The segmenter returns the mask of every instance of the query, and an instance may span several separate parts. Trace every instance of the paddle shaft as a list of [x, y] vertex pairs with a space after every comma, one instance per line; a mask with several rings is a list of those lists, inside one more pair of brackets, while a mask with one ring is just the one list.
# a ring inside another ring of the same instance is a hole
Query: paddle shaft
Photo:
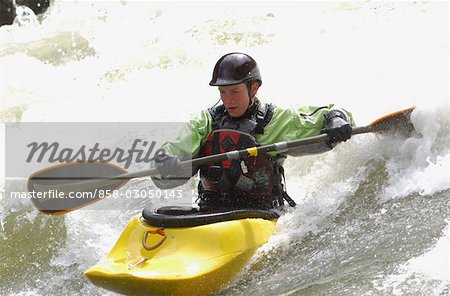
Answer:
[[[267, 145], [228, 152], [180, 162], [183, 167], [194, 166], [198, 166], [218, 162], [229, 159], [244, 159], [252, 155], [251, 151], [257, 150], [257, 154], [263, 153], [274, 152], [272, 151], [288, 150], [293, 148], [326, 142], [330, 137], [326, 134], [322, 134], [307, 138], [285, 142], [281, 142]], [[109, 180], [128, 179], [152, 176], [158, 173], [157, 168], [149, 169], [106, 178]], [[352, 131], [352, 135], [374, 132], [374, 128], [371, 126], [364, 126], [362, 127], [355, 127]]]
[[[40, 176], [40, 172], [34, 174], [28, 181], [28, 188], [35, 189], [39, 191], [58, 190], [66, 193], [71, 192], [89, 191], [97, 193], [97, 189], [106, 189], [110, 192], [114, 188], [119, 188], [125, 184], [131, 179], [157, 175], [159, 171], [155, 168], [129, 173], [108, 175], [78, 182], [70, 182], [67, 184], [57, 182], [53, 184], [48, 182], [53, 177]], [[243, 159], [263, 153], [278, 151], [279, 152], [286, 152], [293, 148], [297, 148], [310, 145], [324, 143], [330, 140], [329, 135], [325, 133], [316, 136], [292, 141], [281, 142], [257, 147], [251, 147], [246, 149], [231, 151], [224, 153], [180, 162], [183, 167], [196, 167], [225, 160], [234, 159], [234, 160]], [[352, 128], [352, 135], [376, 132], [384, 132], [393, 133], [406, 131], [408, 134], [415, 129], [410, 121], [410, 116], [414, 108], [410, 108], [392, 113], [378, 119], [367, 126]], [[83, 201], [75, 206], [70, 206], [62, 205], [60, 210], [47, 209], [40, 204], [36, 205], [40, 211], [47, 214], [56, 215], [68, 212], [91, 203], [90, 199], [87, 203]], [[45, 181], [41, 183], [35, 181], [41, 180]], [[46, 173], [49, 169], [43, 170]], [[52, 199], [47, 200], [52, 202]]]
[[[182, 162], [182, 166], [200, 166], [206, 164], [218, 162], [228, 159], [243, 159], [250, 156], [256, 156], [257, 154], [278, 151], [286, 151], [292, 148], [296, 148], [326, 142], [330, 140], [329, 135], [324, 133], [316, 136], [285, 142], [281, 142], [262, 146], [227, 152]], [[378, 119], [367, 126], [355, 127], [352, 130], [352, 135], [376, 132], [380, 132], [400, 130], [406, 130], [411, 131], [413, 127], [410, 121], [410, 114], [415, 108], [414, 107], [395, 112]], [[155, 174], [155, 170], [145, 170], [147, 171], [137, 172], [129, 175], [125, 174], [124, 176], [142, 177]]]

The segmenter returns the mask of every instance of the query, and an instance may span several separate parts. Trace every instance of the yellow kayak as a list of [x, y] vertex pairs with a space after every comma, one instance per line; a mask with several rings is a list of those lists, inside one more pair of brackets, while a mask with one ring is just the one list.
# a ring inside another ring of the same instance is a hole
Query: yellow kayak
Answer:
[[180, 215], [179, 211], [160, 211], [166, 214], [149, 213], [145, 209], [142, 216], [137, 216], [130, 221], [114, 247], [107, 256], [96, 265], [88, 269], [85, 273], [89, 280], [96, 285], [115, 292], [131, 295], [202, 295], [212, 293], [227, 285], [237, 275], [248, 262], [258, 248], [265, 243], [274, 232], [278, 215], [273, 211], [241, 210], [211, 214], [185, 213]]

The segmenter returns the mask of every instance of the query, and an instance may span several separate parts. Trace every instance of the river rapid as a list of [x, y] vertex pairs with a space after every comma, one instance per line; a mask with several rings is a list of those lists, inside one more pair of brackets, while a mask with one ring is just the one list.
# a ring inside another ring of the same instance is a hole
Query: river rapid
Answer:
[[[322, 105], [333, 103], [352, 112], [357, 125], [366, 125], [377, 118], [400, 109], [416, 106], [411, 118], [417, 132], [407, 139], [397, 136], [358, 135], [325, 154], [289, 158], [286, 164], [287, 190], [298, 204], [279, 219], [276, 234], [261, 248], [234, 282], [220, 291], [222, 295], [450, 295], [450, 124], [448, 44], [449, 6], [446, 2], [186, 2], [121, 1], [54, 1], [35, 27], [4, 26], [0, 28], [0, 112], [2, 140], [0, 151], [5, 149], [4, 122], [183, 122], [218, 101], [218, 90], [208, 86], [214, 63], [223, 54], [234, 51], [247, 52], [258, 61], [264, 82], [257, 96], [280, 106]], [[2, 169], [0, 209], [0, 295], [115, 295], [92, 285], [82, 273], [108, 253], [128, 221], [149, 201], [123, 201], [116, 210], [84, 209], [54, 217], [39, 214], [28, 200], [10, 200], [7, 190], [25, 190], [25, 182], [12, 180], [12, 189], [4, 184], [9, 182]], [[128, 185], [137, 188], [145, 187], [150, 180], [137, 180]], [[150, 202], [157, 206], [166, 202], [155, 199]]]

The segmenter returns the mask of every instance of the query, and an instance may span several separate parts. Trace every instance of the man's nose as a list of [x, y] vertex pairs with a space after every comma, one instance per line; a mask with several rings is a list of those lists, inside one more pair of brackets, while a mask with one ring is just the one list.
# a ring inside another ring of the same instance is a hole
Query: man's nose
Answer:
[[227, 102], [231, 102], [232, 100], [232, 96], [228, 94], [223, 94], [222, 96], [222, 100]]

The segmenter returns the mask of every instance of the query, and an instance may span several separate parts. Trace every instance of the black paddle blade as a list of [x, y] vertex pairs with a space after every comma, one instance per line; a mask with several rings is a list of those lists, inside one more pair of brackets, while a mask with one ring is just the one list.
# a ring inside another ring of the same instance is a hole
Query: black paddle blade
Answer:
[[117, 178], [117, 177], [126, 173], [126, 170], [111, 164], [96, 162], [82, 162], [78, 163], [71, 163], [54, 166], [37, 172], [30, 177], [27, 184], [28, 190], [31, 193], [33, 205], [41, 212], [45, 214], [54, 215], [63, 214], [88, 205], [99, 200], [107, 195], [106, 193], [119, 188], [127, 183], [129, 179]]
[[369, 125], [372, 131], [382, 133], [396, 133], [408, 137], [415, 131], [414, 126], [411, 121], [411, 114], [415, 107], [410, 108], [406, 109], [395, 112], [378, 119]]

